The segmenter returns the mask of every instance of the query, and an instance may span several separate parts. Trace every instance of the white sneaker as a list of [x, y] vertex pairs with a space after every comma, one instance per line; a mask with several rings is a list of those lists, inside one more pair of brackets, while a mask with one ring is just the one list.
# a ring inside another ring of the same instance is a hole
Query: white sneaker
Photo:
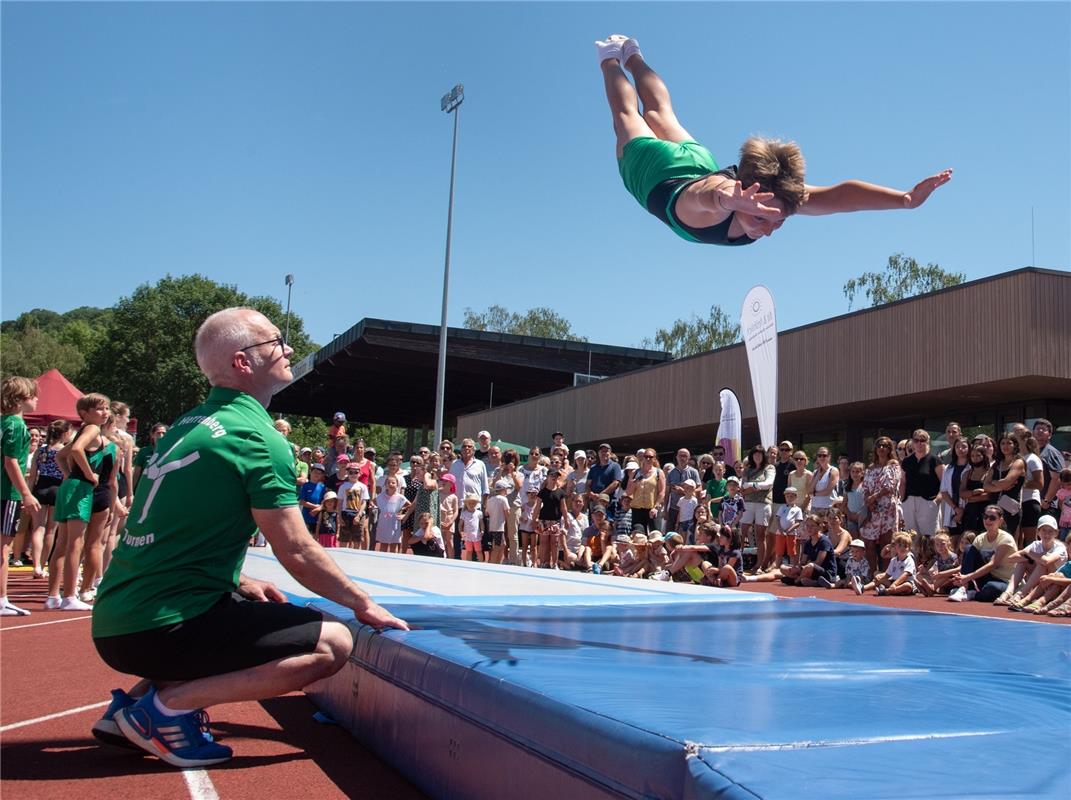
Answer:
[[58, 608], [61, 611], [91, 611], [93, 607], [73, 596], [63, 598]]
[[80, 600], [84, 603], [91, 603], [95, 601], [96, 595], [96, 589], [92, 589], [87, 591], [82, 592], [80, 596]]
[[969, 599], [968, 592], [963, 586], [958, 587], [949, 594], [948, 600], [952, 602], [963, 602]]
[[49, 611], [61, 609], [61, 597], [48, 596], [44, 605], [44, 610]]
[[642, 55], [637, 40], [633, 38], [627, 38], [621, 45], [621, 51], [620, 60], [623, 67], [631, 57], [638, 54], [642, 60]]
[[21, 608], [11, 603], [5, 599], [2, 605], [0, 605], [0, 616], [28, 616], [32, 612]]
[[851, 585], [853, 590], [855, 594], [861, 596], [863, 593], [863, 585], [861, 580], [858, 575], [853, 575], [851, 578]]
[[621, 42], [613, 40], [612, 36], [609, 40], [597, 40], [595, 43], [598, 60], [600, 64], [608, 60], [621, 60]]

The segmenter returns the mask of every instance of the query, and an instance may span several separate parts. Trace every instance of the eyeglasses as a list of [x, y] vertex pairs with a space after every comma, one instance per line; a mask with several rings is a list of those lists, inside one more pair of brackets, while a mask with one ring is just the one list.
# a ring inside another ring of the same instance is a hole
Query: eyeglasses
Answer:
[[651, 460], [655, 458], [655, 456], [649, 455], [644, 455], [643, 458], [647, 460]]
[[786, 447], [780, 447], [778, 448], [780, 452], [790, 452], [792, 448]]
[[829, 458], [829, 454], [827, 453], [820, 453], [816, 455], [819, 458]]
[[984, 519], [993, 521], [994, 520], [998, 520], [1001, 518], [1000, 515], [992, 514], [985, 514]]
[[913, 438], [912, 441], [918, 443], [927, 443], [929, 439], [919, 438]]
[[807, 459], [803, 457], [798, 457], [793, 459], [794, 461], [799, 462], [806, 463]]
[[286, 343], [282, 335], [278, 335], [271, 339], [256, 343], [239, 349], [239, 352], [243, 352], [256, 347], [267, 344], [271, 344], [273, 347], [278, 346], [285, 349]]
[[877, 449], [892, 449], [892, 445], [889, 443], [881, 443], [876, 446]]

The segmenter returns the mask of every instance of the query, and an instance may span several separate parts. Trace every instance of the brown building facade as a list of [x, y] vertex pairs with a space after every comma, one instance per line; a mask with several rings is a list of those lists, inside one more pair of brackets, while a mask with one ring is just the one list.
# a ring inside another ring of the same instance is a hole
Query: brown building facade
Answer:
[[[900, 439], [919, 426], [941, 435], [948, 420], [958, 421], [968, 433], [1000, 431], [1010, 422], [1046, 417], [1057, 426], [1054, 445], [1071, 451], [1071, 272], [1026, 268], [778, 333], [778, 439], [789, 439], [811, 452], [821, 444], [859, 459], [866, 456], [874, 437], [882, 433]], [[592, 447], [606, 440], [620, 453], [648, 446], [665, 453], [682, 446], [702, 451], [712, 446], [720, 414], [719, 391], [726, 386], [737, 393], [742, 407], [744, 448], [759, 441], [745, 347], [738, 344], [457, 418], [461, 437], [486, 428], [497, 439], [544, 446], [553, 431], [563, 430], [570, 445]]]

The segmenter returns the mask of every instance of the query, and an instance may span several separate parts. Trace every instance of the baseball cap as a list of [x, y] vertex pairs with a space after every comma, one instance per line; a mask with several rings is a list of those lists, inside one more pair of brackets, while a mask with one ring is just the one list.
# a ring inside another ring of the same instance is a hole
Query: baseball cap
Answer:
[[473, 501], [479, 502], [480, 498], [479, 494], [471, 493], [466, 493], [464, 496], [464, 502]]
[[854, 547], [865, 548], [865, 542], [860, 539], [853, 539], [850, 543], [850, 547]]
[[587, 459], [587, 455], [586, 451], [578, 449], [579, 450], [575, 450], [572, 457], [574, 461], [579, 457]]
[[622, 534], [617, 534], [614, 538], [615, 543], [630, 544], [631, 542], [631, 538], [628, 534], [620, 533]]
[[343, 411], [337, 411], [333, 416], [334, 421], [338, 422], [342, 422], [346, 421], [346, 417]]
[[598, 505], [600, 506], [595, 506], [592, 510], [592, 514], [599, 513], [605, 516], [607, 512], [604, 506]]
[[1049, 527], [1054, 529], [1058, 529], [1057, 520], [1051, 515], [1046, 514], [1039, 518], [1036, 527], [1038, 528], [1045, 527]]
[[740, 479], [735, 476], [731, 476], [726, 479], [727, 483], [734, 483], [738, 485], [740, 484]]
[[798, 489], [792, 486], [788, 486], [784, 489], [784, 493], [787, 494], [792, 493], [790, 494], [798, 495]]
[[497, 490], [510, 489], [510, 482], [505, 480], [499, 480], [495, 482], [494, 487]]
[[676, 532], [672, 532], [666, 537], [665, 542], [672, 542], [678, 545], [684, 545], [684, 539], [682, 535]]
[[338, 463], [348, 463], [351, 459], [349, 455], [344, 453], [337, 456], [336, 461]]
[[564, 439], [564, 434], [560, 431], [556, 431], [552, 434], [552, 439], [553, 437], [562, 436]]
[[477, 435], [477, 438], [491, 438], [491, 436], [489, 432], [485, 430], [481, 430]]
[[310, 466], [310, 470], [327, 471], [324, 465], [319, 463], [315, 463]]
[[664, 542], [664, 538], [660, 532], [655, 531], [649, 535], [648, 540], [649, 543], [659, 543]]
[[626, 462], [624, 466], [624, 470], [634, 469], [638, 469], [639, 465], [636, 461], [631, 460]]
[[689, 478], [683, 481], [683, 485], [688, 486], [695, 488], [698, 485], [694, 479]]
[[603, 449], [612, 450], [612, 446], [608, 443], [601, 443], [598, 447], [597, 449], [601, 450]]
[[301, 454], [310, 453], [310, 454], [313, 452], [311, 448], [306, 446], [301, 448], [300, 451]]
[[324, 494], [323, 498], [323, 502], [333, 499], [337, 499], [338, 496], [336, 492], [332, 491], [329, 491]]

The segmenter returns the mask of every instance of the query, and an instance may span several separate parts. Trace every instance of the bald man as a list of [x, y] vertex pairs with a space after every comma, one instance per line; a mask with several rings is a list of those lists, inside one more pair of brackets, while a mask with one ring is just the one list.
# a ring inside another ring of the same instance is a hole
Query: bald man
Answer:
[[128, 693], [117, 689], [105, 716], [93, 726], [94, 736], [113, 744], [136, 746], [179, 768], [200, 767], [229, 760], [232, 749], [212, 740], [204, 708], [221, 703], [265, 699], [297, 690], [342, 668], [354, 644], [345, 624], [310, 608], [288, 604], [277, 587], [239, 575], [250, 537], [258, 527], [287, 571], [312, 592], [353, 610], [358, 621], [375, 627], [407, 629], [407, 625], [376, 604], [336, 566], [306, 530], [298, 505], [294, 462], [289, 445], [274, 428], [266, 409], [273, 394], [291, 381], [290, 349], [276, 326], [254, 309], [230, 308], [211, 315], [199, 329], [195, 343], [197, 361], [212, 387], [204, 403], [180, 416], [157, 444], [139, 482], [128, 520], [98, 594], [92, 621], [93, 640], [102, 659], [115, 670], [143, 679]]

